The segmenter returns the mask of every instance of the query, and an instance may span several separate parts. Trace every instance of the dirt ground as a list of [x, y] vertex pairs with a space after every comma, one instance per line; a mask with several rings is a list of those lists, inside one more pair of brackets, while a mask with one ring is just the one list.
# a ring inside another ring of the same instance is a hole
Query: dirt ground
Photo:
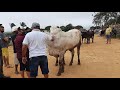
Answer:
[[[60, 76], [56, 76], [58, 69], [59, 68], [55, 66], [55, 58], [51, 56], [48, 56], [49, 64], [49, 71], [50, 69], [49, 77], [52, 78], [120, 78], [120, 40], [116, 39], [112, 39], [112, 44], [106, 44], [106, 39], [97, 35], [96, 34], [94, 41], [95, 42], [88, 45], [89, 44], [82, 44], [81, 49], [81, 58], [80, 56], [81, 61], [81, 65], [77, 65], [77, 53], [75, 48], [75, 54], [74, 61], [72, 66], [69, 66], [69, 62], [70, 62], [71, 55], [69, 51], [65, 54], [65, 62], [66, 60], [65, 72]], [[15, 73], [14, 75], [14, 68], [8, 68], [4, 67], [4, 74], [7, 75], [11, 76], [11, 78], [21, 78], [20, 74], [16, 75]], [[11, 47], [9, 47], [9, 53], [10, 63], [13, 67], [14, 66], [13, 53], [13, 48]], [[43, 78], [43, 77], [39, 68], [39, 76], [36, 78]]]

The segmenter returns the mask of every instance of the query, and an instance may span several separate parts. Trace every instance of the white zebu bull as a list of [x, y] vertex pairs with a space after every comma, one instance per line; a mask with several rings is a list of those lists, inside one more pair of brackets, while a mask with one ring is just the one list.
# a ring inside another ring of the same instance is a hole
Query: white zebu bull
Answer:
[[50, 35], [54, 36], [54, 41], [49, 41], [48, 44], [48, 49], [49, 55], [53, 56], [58, 58], [59, 56], [59, 70], [57, 74], [59, 77], [64, 71], [64, 55], [67, 50], [70, 50], [72, 53], [72, 58], [70, 64], [71, 66], [73, 62], [74, 52], [74, 48], [77, 47], [78, 61], [79, 66], [80, 64], [80, 53], [81, 37], [81, 32], [79, 30], [75, 29], [70, 30], [67, 32], [62, 31], [60, 28], [55, 27], [51, 27], [50, 30]]

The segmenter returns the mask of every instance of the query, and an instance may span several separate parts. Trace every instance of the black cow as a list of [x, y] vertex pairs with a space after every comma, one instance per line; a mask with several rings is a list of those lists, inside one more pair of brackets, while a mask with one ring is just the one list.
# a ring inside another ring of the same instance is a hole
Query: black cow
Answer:
[[94, 31], [93, 31], [87, 30], [89, 31], [83, 31], [82, 34], [82, 42], [83, 44], [83, 39], [87, 40], [87, 44], [91, 43], [90, 42], [90, 37], [92, 40], [92, 44], [94, 41]]
[[116, 39], [117, 34], [117, 30], [114, 28], [113, 28], [112, 33], [113, 37], [114, 35]]
[[105, 30], [101, 30], [100, 35], [100, 36], [104, 36], [105, 34]]

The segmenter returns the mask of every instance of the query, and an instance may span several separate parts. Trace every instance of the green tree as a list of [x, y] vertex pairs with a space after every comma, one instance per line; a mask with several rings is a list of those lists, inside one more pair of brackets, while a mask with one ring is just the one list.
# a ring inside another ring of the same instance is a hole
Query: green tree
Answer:
[[[95, 13], [94, 17], [93, 22], [96, 26], [101, 25], [99, 26], [103, 25], [107, 25], [112, 21], [113, 22], [114, 21], [115, 25], [118, 19], [118, 17], [120, 13], [118, 12], [97, 12], [99, 13]], [[114, 19], [115, 20], [113, 20], [113, 19]], [[109, 23], [108, 24], [108, 22], [109, 22]]]

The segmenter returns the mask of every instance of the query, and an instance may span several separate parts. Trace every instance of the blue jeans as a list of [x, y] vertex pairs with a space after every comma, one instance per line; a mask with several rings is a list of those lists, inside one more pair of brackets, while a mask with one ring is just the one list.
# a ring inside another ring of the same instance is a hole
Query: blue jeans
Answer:
[[30, 58], [30, 75], [31, 77], [35, 77], [38, 76], [38, 67], [40, 64], [40, 67], [43, 75], [44, 74], [48, 74], [49, 72], [48, 65], [48, 61], [47, 56], [36, 56], [38, 57], [34, 57]]

